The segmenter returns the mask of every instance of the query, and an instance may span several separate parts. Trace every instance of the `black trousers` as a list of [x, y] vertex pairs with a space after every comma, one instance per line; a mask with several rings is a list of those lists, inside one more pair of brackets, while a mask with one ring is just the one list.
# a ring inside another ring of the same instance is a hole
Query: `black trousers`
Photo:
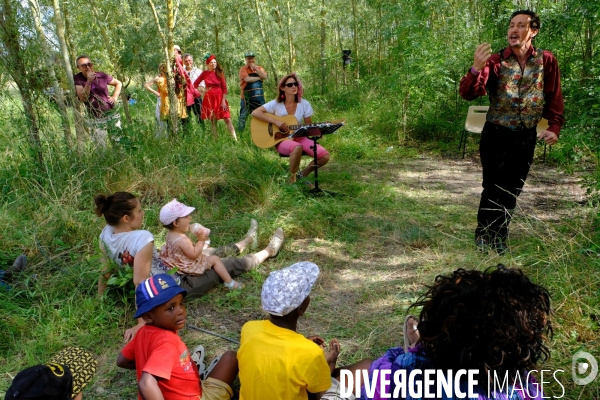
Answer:
[[204, 122], [201, 118], [201, 112], [202, 98], [198, 97], [194, 99], [194, 104], [190, 106], [187, 106], [187, 111], [188, 117], [191, 121], [192, 115], [192, 110], [196, 117], [198, 122], [202, 124]]
[[[215, 249], [211, 248], [204, 252], [208, 255], [216, 255], [220, 257], [222, 262], [232, 278], [234, 278], [254, 268], [259, 265], [258, 261], [253, 254], [247, 255], [243, 257], [236, 257], [240, 251], [238, 247], [234, 244], [224, 246]], [[223, 282], [214, 269], [209, 269], [203, 274], [198, 276], [192, 275], [182, 275], [180, 286], [188, 291], [187, 298], [195, 298], [200, 297]]]
[[504, 239], [508, 237], [511, 215], [516, 205], [517, 198], [521, 192], [532, 163], [536, 142], [536, 127], [514, 131], [499, 125], [486, 122], [483, 129], [480, 144], [480, 154], [483, 171], [482, 192], [477, 217], [476, 237], [482, 237], [487, 240]]

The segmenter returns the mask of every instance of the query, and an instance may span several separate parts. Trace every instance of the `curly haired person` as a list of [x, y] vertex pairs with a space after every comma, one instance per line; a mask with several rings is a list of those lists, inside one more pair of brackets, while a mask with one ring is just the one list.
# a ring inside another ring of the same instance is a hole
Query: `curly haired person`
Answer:
[[[483, 271], [458, 269], [448, 276], [438, 275], [434, 282], [412, 307], [422, 307], [419, 317], [407, 316], [404, 327], [405, 346], [387, 350], [384, 355], [369, 366], [370, 394], [362, 387], [359, 399], [372, 399], [391, 398], [414, 399], [427, 396], [415, 396], [415, 392], [426, 390], [425, 370], [432, 369], [446, 378], [452, 374], [452, 396], [440, 388], [440, 382], [435, 379], [429, 382], [428, 390], [438, 399], [462, 398], [466, 397], [481, 400], [496, 399], [517, 400], [546, 398], [537, 380], [533, 377], [539, 363], [544, 361], [551, 355], [545, 341], [552, 335], [550, 296], [546, 289], [534, 283], [519, 269], [507, 268], [501, 264]], [[381, 375], [376, 373], [390, 369], [393, 376], [398, 370], [408, 376], [414, 371], [419, 371], [403, 390], [397, 390], [399, 385], [391, 378], [381, 387]], [[476, 370], [477, 385], [469, 382], [467, 373], [459, 377], [458, 370]], [[494, 376], [502, 381], [507, 377], [509, 382], [500, 389], [493, 384]], [[552, 378], [542, 377], [541, 382]], [[467, 396], [470, 390], [475, 396]]]

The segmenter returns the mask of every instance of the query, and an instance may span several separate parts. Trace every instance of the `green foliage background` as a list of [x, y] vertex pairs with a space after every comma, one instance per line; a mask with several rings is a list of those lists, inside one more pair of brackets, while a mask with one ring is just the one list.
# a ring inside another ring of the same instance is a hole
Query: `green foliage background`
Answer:
[[[231, 92], [229, 96], [233, 116], [237, 110], [237, 73], [246, 50], [253, 50], [270, 75], [266, 83], [267, 97], [272, 99], [277, 77], [293, 70], [299, 72], [319, 120], [345, 118], [349, 123], [343, 134], [327, 140], [335, 160], [323, 176], [325, 185], [346, 194], [335, 201], [306, 198], [298, 188], [285, 185], [285, 161], [252, 145], [246, 132], [241, 133], [241, 143], [233, 144], [221, 126], [218, 140], [198, 125], [178, 138], [155, 138], [154, 99], [140, 88], [155, 73], [162, 58], [162, 46], [148, 3], [134, 0], [91, 3], [78, 0], [60, 2], [67, 25], [67, 39], [73, 62], [77, 54], [89, 54], [100, 71], [125, 74], [128, 91], [137, 102], [132, 108], [132, 123], [126, 125], [123, 145], [99, 152], [89, 141], [81, 151], [64, 143], [56, 106], [45, 97], [44, 65], [27, 3], [11, 2], [15, 14], [7, 13], [9, 0], [0, 3], [2, 22], [12, 18], [19, 27], [19, 42], [39, 124], [43, 164], [39, 162], [30, 144], [20, 93], [11, 83], [15, 69], [6, 56], [6, 42], [0, 43], [0, 227], [0, 267], [6, 266], [23, 251], [31, 258], [27, 274], [13, 290], [0, 292], [0, 370], [9, 374], [44, 360], [67, 344], [81, 344], [101, 355], [102, 375], [99, 379], [115, 398], [133, 398], [132, 384], [110, 367], [123, 330], [132, 322], [131, 287], [114, 288], [100, 300], [95, 295], [99, 266], [97, 238], [103, 223], [92, 213], [94, 194], [125, 190], [139, 194], [146, 210], [145, 227], [155, 233], [159, 246], [164, 236], [156, 215], [162, 204], [176, 196], [202, 210], [202, 223], [213, 228], [213, 242], [235, 241], [253, 216], [261, 222], [262, 245], [271, 229], [283, 225], [288, 237], [298, 240], [314, 238], [336, 244], [343, 255], [357, 260], [369, 252], [362, 246], [373, 232], [410, 253], [433, 248], [432, 261], [414, 266], [419, 286], [439, 273], [463, 266], [481, 268], [499, 260], [472, 255], [469, 216], [457, 209], [445, 210], [384, 184], [359, 181], [356, 168], [375, 169], [397, 168], [421, 152], [453, 158], [468, 105], [458, 94], [459, 79], [470, 67], [475, 46], [487, 40], [497, 52], [505, 46], [508, 18], [515, 9], [533, 8], [541, 15], [542, 27], [535, 46], [552, 51], [560, 61], [567, 122], [558, 145], [553, 147], [549, 160], [567, 172], [580, 174], [590, 194], [584, 217], [547, 226], [531, 220], [529, 236], [519, 244], [510, 264], [523, 268], [538, 282], [550, 288], [556, 309], [552, 367], [570, 370], [570, 355], [582, 348], [599, 356], [600, 272], [596, 199], [600, 183], [599, 38], [600, 4], [591, 0], [498, 1], [494, 0], [418, 1], [363, 0], [291, 3], [283, 0], [207, 2], [180, 0], [174, 40], [199, 63], [204, 52], [214, 52], [225, 69]], [[223, 313], [258, 307], [259, 286], [269, 270], [285, 266], [296, 256], [286, 249], [281, 258], [251, 275], [254, 282], [246, 297], [213, 293], [199, 303], [212, 302]], [[376, 317], [351, 325], [337, 324], [330, 333], [369, 342]], [[57, 52], [53, 10], [50, 3], [40, 2], [50, 45]], [[568, 386], [566, 398], [599, 399], [598, 384], [584, 388]], [[389, 345], [389, 335], [382, 334], [360, 354], [375, 357]], [[364, 304], [378, 299], [377, 285], [361, 282], [357, 291]], [[416, 284], [401, 283], [398, 297], [414, 300]], [[99, 31], [107, 28], [118, 57], [111, 58]], [[449, 242], [442, 232], [457, 228], [462, 246]], [[351, 49], [354, 62], [343, 70], [340, 50]], [[405, 309], [400, 307], [387, 317], [394, 322], [400, 321]], [[165, 25], [166, 5], [156, 3], [161, 23]], [[391, 146], [399, 149], [387, 165], [385, 149]], [[66, 82], [64, 70], [58, 61], [55, 66], [60, 82]], [[323, 262], [324, 273], [335, 271], [335, 262]], [[9, 375], [0, 377], [0, 391], [9, 386]], [[93, 18], [89, 7], [95, 7], [100, 19]]]

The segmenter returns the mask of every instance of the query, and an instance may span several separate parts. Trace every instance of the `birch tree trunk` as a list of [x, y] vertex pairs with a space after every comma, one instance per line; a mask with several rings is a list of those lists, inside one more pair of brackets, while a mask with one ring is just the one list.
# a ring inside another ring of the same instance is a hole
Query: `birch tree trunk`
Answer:
[[359, 59], [358, 44], [358, 36], [357, 13], [357, 6], [356, 2], [359, 0], [352, 0], [353, 27], [354, 52], [355, 66], [355, 76], [358, 80], [360, 77], [359, 65], [360, 65]]
[[58, 82], [54, 68], [52, 56], [49, 50], [46, 37], [41, 22], [39, 5], [37, 0], [29, 0], [29, 3], [35, 27], [46, 63], [46, 69], [53, 87], [54, 91], [55, 100], [58, 106], [61, 117], [61, 121], [64, 133], [64, 137], [67, 144], [70, 148], [72, 145], [71, 127], [69, 121], [67, 110], [64, 99], [63, 91]]
[[5, 52], [0, 59], [18, 87], [20, 94], [26, 120], [29, 127], [29, 137], [30, 147], [33, 151], [34, 157], [40, 167], [43, 165], [43, 158], [39, 133], [39, 125], [34, 110], [32, 93], [23, 55], [23, 51], [20, 44], [22, 39], [19, 32], [19, 28], [16, 20], [18, 11], [13, 8], [14, 0], [3, 0], [3, 11], [0, 15], [0, 38], [4, 46]]
[[289, 55], [288, 60], [289, 72], [294, 71], [296, 58], [295, 57], [295, 51], [293, 43], [293, 39], [291, 23], [292, 20], [291, 15], [291, 9], [289, 0], [286, 2], [287, 8], [287, 29], [288, 49]]
[[[179, 127], [178, 106], [179, 106], [175, 90], [175, 79], [172, 64], [166, 64], [172, 67], [168, 69], [168, 85], [170, 104], [170, 116], [172, 124], [173, 132], [175, 135]], [[175, 60], [174, 49], [174, 42], [173, 38], [174, 32], [174, 13], [173, 0], [166, 0], [167, 8], [167, 53], [169, 60]]]
[[65, 69], [70, 91], [71, 103], [73, 106], [75, 125], [76, 134], [78, 149], [82, 151], [86, 132], [85, 122], [81, 110], [81, 104], [76, 94], [73, 73], [71, 66], [71, 62], [65, 38], [65, 31], [60, 8], [58, 0], [53, 0], [54, 16], [55, 17], [56, 31], [59, 41], [63, 65]]
[[321, 39], [320, 44], [321, 66], [321, 94], [323, 95], [325, 91], [326, 77], [326, 59], [325, 55], [326, 33], [326, 29], [325, 18], [326, 14], [325, 5], [325, 0], [322, 0], [321, 7]]
[[174, 75], [171, 60], [174, 60], [174, 52], [173, 48], [174, 44], [173, 39], [174, 22], [173, 9], [173, 0], [167, 0], [167, 33], [166, 37], [161, 27], [156, 8], [152, 0], [147, 1], [152, 9], [157, 29], [163, 43], [167, 68], [167, 80], [169, 103], [169, 109], [171, 124], [171, 128], [174, 135], [176, 135], [179, 127], [178, 108], [178, 104], [175, 89]]
[[261, 12], [258, 0], [254, 0], [254, 4], [258, 19], [259, 24], [259, 28], [264, 45], [268, 56], [271, 69], [276, 82], [279, 81], [272, 53], [270, 44], [267, 36], [265, 32], [264, 25], [262, 19]]
[[67, 6], [66, 8], [62, 9], [63, 14], [63, 18], [65, 33], [65, 40], [67, 47], [67, 53], [71, 55], [77, 54], [77, 50], [73, 42], [71, 33], [72, 32], [69, 15], [69, 10]]

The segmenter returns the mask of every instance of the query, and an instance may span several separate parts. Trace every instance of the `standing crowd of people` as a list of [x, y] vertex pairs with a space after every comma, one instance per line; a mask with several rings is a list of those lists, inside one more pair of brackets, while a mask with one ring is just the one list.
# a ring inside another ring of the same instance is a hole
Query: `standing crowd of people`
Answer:
[[[187, 53], [183, 54], [179, 45], [173, 47], [174, 59], [170, 65], [163, 61], [158, 68], [158, 75], [144, 84], [144, 89], [157, 97], [156, 112], [157, 136], [166, 136], [171, 118], [171, 107], [169, 97], [169, 75], [172, 76], [176, 99], [177, 118], [183, 127], [189, 124], [193, 114], [198, 123], [204, 125], [204, 121], [209, 120], [213, 134], [217, 137], [217, 121], [223, 120], [232, 138], [237, 141], [237, 135], [232, 121], [229, 103], [227, 99], [228, 88], [224, 72], [215, 55], [208, 53], [204, 58], [205, 70], [195, 67], [193, 55]], [[274, 119], [271, 115], [278, 117], [293, 115], [299, 123], [312, 124], [313, 106], [303, 97], [303, 86], [296, 73], [288, 74], [279, 81], [277, 98], [265, 104], [264, 89], [264, 81], [268, 79], [268, 74], [264, 68], [256, 64], [255, 52], [248, 51], [244, 54], [245, 64], [239, 69], [240, 89], [240, 108], [237, 128], [243, 132], [249, 114], [260, 120], [275, 124], [281, 131], [287, 131], [288, 127], [283, 121]], [[120, 116], [115, 105], [123, 84], [111, 76], [102, 72], [96, 72], [88, 56], [80, 56], [77, 60], [77, 65], [81, 72], [75, 76], [77, 94], [87, 107], [89, 124], [92, 129], [92, 139], [102, 147], [106, 147], [108, 139], [120, 137], [116, 129], [121, 130]], [[298, 182], [312, 188], [313, 184], [306, 177], [317, 168], [323, 167], [330, 159], [330, 154], [321, 144], [317, 145], [317, 164], [310, 163], [305, 169], [299, 170], [302, 156], [315, 157], [311, 141], [307, 138], [297, 138], [279, 143], [274, 147], [282, 157], [289, 157], [290, 185]], [[108, 92], [108, 86], [116, 86], [111, 97]]]
[[[411, 371], [433, 369], [447, 375], [458, 370], [476, 370], [483, 378], [474, 388], [477, 400], [504, 398], [516, 400], [547, 398], [531, 372], [550, 355], [548, 344], [552, 334], [550, 295], [546, 289], [532, 282], [521, 270], [498, 265], [483, 271], [461, 269], [436, 277], [412, 306], [420, 308], [420, 315], [407, 315], [401, 332], [392, 326], [391, 331], [403, 345], [387, 350], [378, 360], [365, 359], [348, 366], [336, 366], [341, 347], [335, 338], [328, 343], [319, 336], [306, 337], [299, 332], [298, 321], [305, 315], [311, 300], [310, 294], [320, 274], [319, 267], [307, 260], [270, 273], [261, 288], [261, 306], [269, 319], [246, 322], [242, 328], [239, 351], [227, 351], [206, 370], [199, 351], [190, 352], [178, 334], [187, 321], [186, 298], [199, 296], [219, 284], [232, 291], [244, 286], [235, 278], [277, 255], [285, 239], [282, 228], [275, 229], [265, 249], [241, 258], [237, 256], [247, 248], [256, 246], [258, 223], [252, 219], [248, 232], [240, 242], [216, 248], [209, 247], [210, 230], [190, 222], [195, 209], [174, 199], [162, 207], [159, 220], [168, 231], [164, 247], [157, 252], [152, 233], [141, 229], [144, 213], [140, 202], [132, 193], [120, 192], [95, 197], [96, 213], [107, 221], [99, 239], [105, 265], [97, 287], [102, 294], [113, 269], [131, 265], [136, 292], [136, 326], [124, 332], [127, 343], [117, 356], [117, 366], [137, 371], [139, 399], [182, 399], [231, 400], [234, 381], [239, 376], [241, 400], [285, 399], [389, 399], [399, 382], [384, 379], [379, 371]], [[535, 48], [532, 43], [540, 30], [540, 19], [534, 11], [520, 10], [511, 15], [506, 48], [494, 54], [486, 42], [476, 48], [473, 65], [460, 82], [460, 93], [467, 101], [488, 94], [490, 106], [480, 145], [483, 172], [483, 191], [477, 217], [475, 243], [478, 249], [492, 248], [502, 255], [507, 250], [508, 224], [531, 165], [535, 143], [538, 138], [551, 145], [557, 142], [564, 119], [558, 64], [551, 52]], [[215, 56], [208, 55], [204, 72], [194, 67], [192, 55], [176, 56], [174, 65], [160, 64], [159, 74], [144, 86], [157, 96], [160, 120], [169, 114], [169, 100], [166, 92], [168, 67], [179, 72], [178, 115], [183, 121], [193, 113], [199, 121], [209, 119], [215, 132], [217, 120], [223, 119], [234, 140], [236, 136], [230, 115], [225, 76]], [[248, 52], [240, 74], [241, 96], [238, 129], [242, 130], [248, 115], [287, 130], [286, 124], [272, 116], [294, 115], [298, 121], [312, 123], [313, 107], [302, 97], [303, 87], [296, 74], [288, 74], [279, 82], [277, 98], [265, 104], [262, 84], [268, 74], [254, 62], [254, 53]], [[122, 84], [109, 75], [94, 71], [89, 56], [78, 57], [77, 93], [89, 110], [95, 137], [107, 141], [106, 127], [119, 118], [112, 112]], [[300, 138], [279, 143], [277, 152], [290, 158], [290, 183], [298, 181], [329, 161], [329, 153], [323, 148], [312, 149]], [[341, 382], [343, 372], [353, 376], [361, 370], [375, 388], [371, 393], [364, 384], [346, 389]], [[508, 380], [506, 393], [488, 389], [491, 370]], [[299, 170], [300, 156], [316, 151], [319, 165]], [[454, 379], [454, 391], [467, 392], [467, 376]], [[428, 383], [422, 376], [409, 382], [410, 394]], [[542, 118], [549, 120], [549, 128], [537, 136], [535, 127]], [[85, 381], [80, 386], [69, 386], [69, 395], [80, 398]], [[50, 374], [70, 364], [62, 359], [50, 365]], [[17, 386], [23, 384], [18, 375], [9, 392], [18, 398]], [[438, 389], [438, 399], [456, 398]], [[404, 390], [399, 398], [417, 399]], [[46, 368], [37, 368], [36, 373], [50, 375]], [[111, 97], [106, 85], [116, 87]], [[195, 241], [186, 236], [189, 231], [195, 236]], [[82, 353], [88, 365], [96, 366]]]

